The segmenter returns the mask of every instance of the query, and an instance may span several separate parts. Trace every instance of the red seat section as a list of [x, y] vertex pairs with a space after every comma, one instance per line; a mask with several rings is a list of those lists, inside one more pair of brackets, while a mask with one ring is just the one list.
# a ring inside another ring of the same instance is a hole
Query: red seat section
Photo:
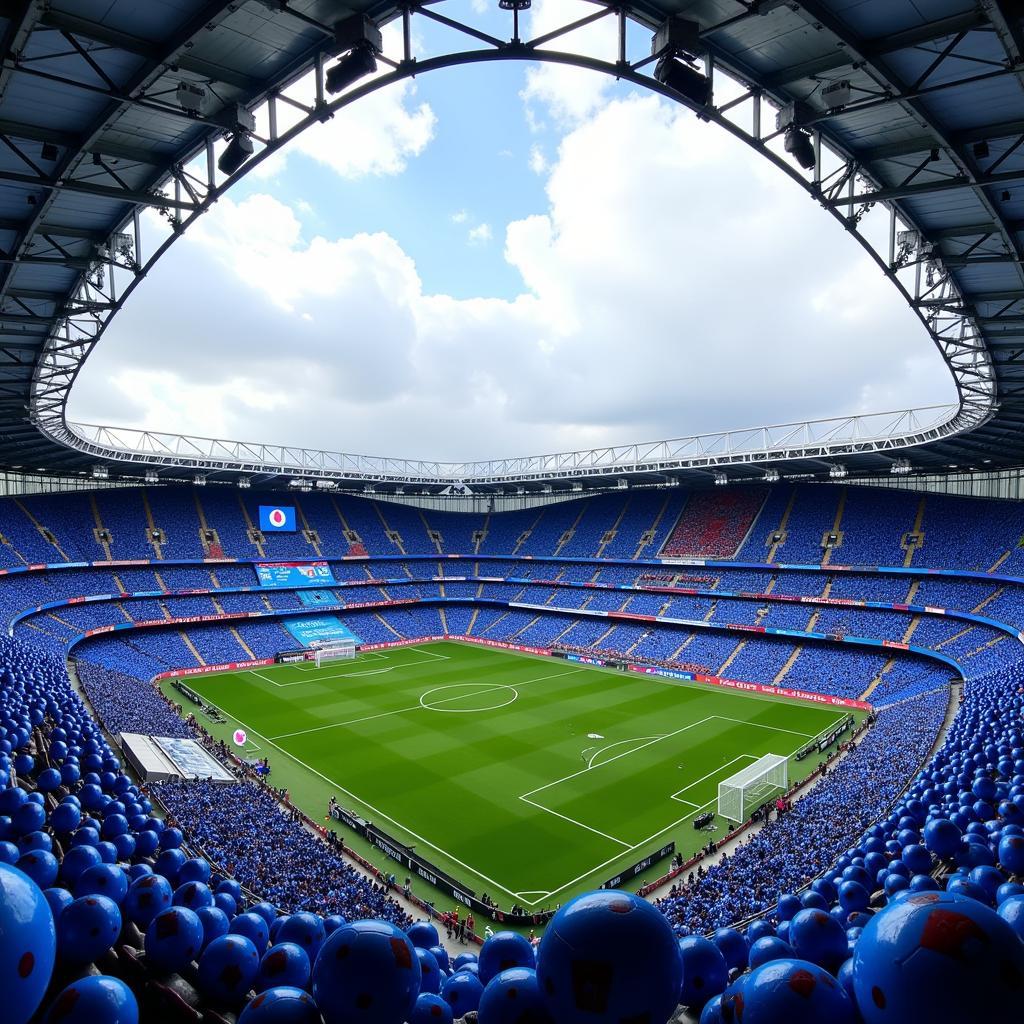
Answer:
[[733, 558], [753, 525], [769, 491], [763, 487], [740, 487], [694, 493], [687, 502], [659, 555], [666, 557]]

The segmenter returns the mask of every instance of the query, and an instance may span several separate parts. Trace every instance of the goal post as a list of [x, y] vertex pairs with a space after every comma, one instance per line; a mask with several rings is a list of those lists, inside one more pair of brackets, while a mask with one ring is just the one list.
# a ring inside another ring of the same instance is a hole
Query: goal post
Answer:
[[776, 754], [766, 754], [745, 768], [719, 783], [718, 792], [718, 814], [726, 819], [740, 823], [746, 821], [752, 811], [769, 799], [788, 790], [788, 757]]
[[356, 643], [351, 640], [339, 640], [337, 641], [327, 641], [316, 645], [313, 649], [315, 666], [319, 668], [323, 662], [333, 660], [351, 660], [355, 659], [357, 651]]

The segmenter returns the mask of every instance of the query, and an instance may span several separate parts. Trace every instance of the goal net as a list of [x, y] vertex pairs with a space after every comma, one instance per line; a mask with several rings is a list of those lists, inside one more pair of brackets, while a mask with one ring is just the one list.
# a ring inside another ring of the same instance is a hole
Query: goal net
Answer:
[[718, 815], [738, 823], [745, 821], [753, 811], [769, 799], [788, 789], [788, 760], [784, 755], [766, 754], [745, 768], [720, 783], [718, 789]]
[[348, 640], [325, 642], [314, 647], [314, 659], [316, 666], [320, 667], [323, 662], [334, 660], [353, 660], [356, 656], [357, 649], [354, 641]]

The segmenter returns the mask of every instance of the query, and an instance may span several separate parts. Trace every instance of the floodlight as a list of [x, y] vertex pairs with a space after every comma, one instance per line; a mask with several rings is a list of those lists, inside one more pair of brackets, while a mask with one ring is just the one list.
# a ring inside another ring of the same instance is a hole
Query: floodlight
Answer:
[[657, 81], [685, 97], [693, 103], [702, 106], [706, 105], [710, 97], [711, 83], [708, 77], [674, 56], [666, 55], [659, 60], [653, 75]]
[[894, 461], [890, 468], [890, 473], [896, 475], [908, 475], [912, 470], [911, 462], [907, 459], [899, 459]]
[[199, 486], [205, 486], [207, 480], [205, 475], [196, 473], [193, 479], [194, 485]]
[[793, 156], [800, 165], [806, 170], [814, 169], [816, 161], [814, 148], [809, 134], [796, 127], [791, 127], [786, 130], [784, 141], [784, 148], [786, 152]]
[[92, 466], [91, 470], [91, 474], [94, 479], [101, 480], [105, 480], [109, 478], [109, 469], [104, 465], [97, 464]]
[[159, 477], [155, 470], [150, 469], [145, 472], [144, 479], [145, 484], [152, 485], [159, 483]]
[[41, 148], [41, 159], [48, 162], [53, 162], [57, 160], [59, 156], [59, 149], [54, 143], [44, 143]]
[[781, 131], [793, 127], [807, 126], [815, 115], [815, 111], [805, 102], [795, 100], [779, 108], [776, 117], [776, 130]]
[[237, 486], [241, 489], [249, 489], [251, 486], [251, 479], [248, 477], [239, 477], [237, 480]]
[[728, 478], [725, 473], [719, 472], [714, 473], [714, 481], [715, 485], [723, 486], [728, 484]]
[[199, 84], [187, 81], [180, 81], [176, 90], [176, 98], [183, 111], [194, 114], [200, 113], [207, 95], [207, 89]]
[[218, 168], [224, 175], [233, 175], [254, 152], [254, 146], [251, 138], [243, 132], [236, 132], [220, 156], [217, 163]]
[[318, 479], [316, 482], [316, 487], [323, 490], [327, 490], [334, 489], [338, 486], [336, 481], [325, 479]]
[[335, 65], [326, 71], [324, 83], [326, 91], [331, 94], [339, 93], [359, 79], [376, 71], [377, 67], [374, 49], [371, 44], [364, 42], [354, 48]]
[[778, 470], [774, 469], [770, 469], [765, 471], [765, 481], [769, 483], [775, 483], [779, 481], [780, 477]]
[[829, 475], [831, 479], [845, 479], [848, 475], [848, 470], [844, 465], [834, 464], [829, 467]]

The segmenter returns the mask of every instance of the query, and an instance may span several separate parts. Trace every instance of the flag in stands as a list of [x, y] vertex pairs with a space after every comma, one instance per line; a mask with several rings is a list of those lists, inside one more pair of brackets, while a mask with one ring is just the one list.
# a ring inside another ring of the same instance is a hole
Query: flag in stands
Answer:
[[281, 506], [261, 506], [259, 507], [260, 529], [265, 532], [294, 532], [296, 528], [295, 523], [295, 511], [293, 507]]

